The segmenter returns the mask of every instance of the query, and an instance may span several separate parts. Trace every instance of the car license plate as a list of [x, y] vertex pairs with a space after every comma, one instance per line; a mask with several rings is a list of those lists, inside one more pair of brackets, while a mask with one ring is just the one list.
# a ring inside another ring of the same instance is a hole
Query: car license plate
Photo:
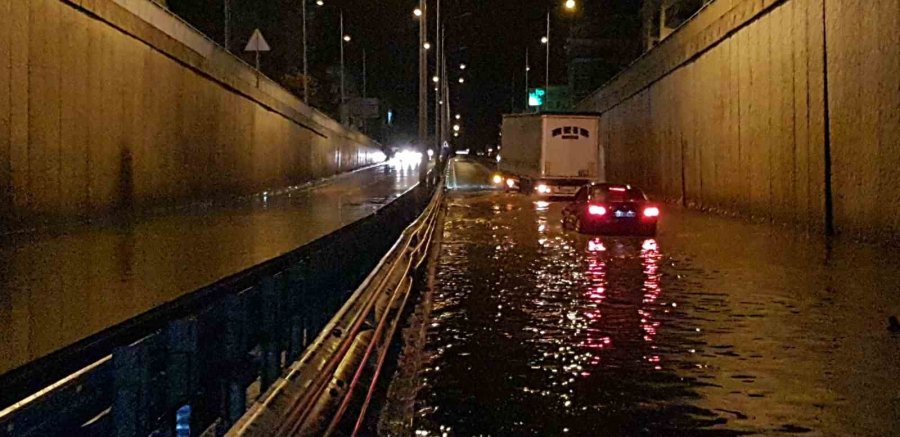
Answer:
[[615, 217], [620, 218], [632, 218], [636, 217], [636, 213], [633, 211], [615, 211]]

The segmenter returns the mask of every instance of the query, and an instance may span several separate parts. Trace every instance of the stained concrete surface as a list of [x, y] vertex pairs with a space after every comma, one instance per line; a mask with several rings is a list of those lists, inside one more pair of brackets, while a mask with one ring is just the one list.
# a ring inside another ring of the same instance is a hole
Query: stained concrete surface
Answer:
[[[606, 173], [610, 179], [640, 183], [665, 198], [698, 208], [726, 212], [778, 223], [788, 223], [821, 232], [827, 223], [829, 200], [833, 202], [833, 226], [838, 232], [869, 240], [900, 240], [900, 192], [897, 169], [900, 162], [900, 62], [900, 4], [895, 0], [854, 1], [836, 0], [717, 0], [606, 86], [580, 104], [580, 110], [602, 111], [602, 141], [608, 155]], [[830, 197], [826, 187], [826, 179], [833, 184]]]
[[373, 212], [418, 182], [418, 167], [404, 165], [382, 166], [343, 176], [315, 189], [290, 191], [279, 195], [259, 196], [226, 204], [182, 210], [123, 222], [74, 227], [8, 237], [0, 245], [0, 338], [0, 374], [138, 315], [190, 292], [290, 251]]
[[265, 77], [256, 85], [256, 72], [159, 7], [146, 1], [104, 0], [0, 0], [0, 232], [28, 228], [39, 222], [64, 222], [76, 219], [238, 195], [246, 195], [321, 178], [375, 162], [380, 155], [379, 145], [307, 106]]
[[[448, 197], [446, 223], [424, 348], [404, 350], [403, 355], [425, 363], [412, 380], [398, 383], [418, 385], [408, 435], [743, 435], [893, 435], [900, 424], [900, 337], [887, 330], [887, 316], [900, 313], [900, 258], [896, 252], [837, 239], [812, 238], [787, 228], [670, 208], [664, 210], [657, 239], [588, 236], [564, 231], [560, 225], [562, 203], [539, 202], [515, 193], [458, 191]], [[481, 173], [468, 163], [457, 163], [457, 175]]]

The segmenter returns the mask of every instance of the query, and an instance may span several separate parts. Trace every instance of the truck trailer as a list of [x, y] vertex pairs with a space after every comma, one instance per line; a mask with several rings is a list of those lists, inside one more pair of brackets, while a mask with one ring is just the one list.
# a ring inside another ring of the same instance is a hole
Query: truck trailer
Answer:
[[572, 197], [580, 186], [593, 182], [605, 182], [603, 151], [599, 138], [600, 116], [592, 113], [533, 113], [529, 114], [512, 114], [503, 116], [500, 171], [508, 188], [543, 197]]

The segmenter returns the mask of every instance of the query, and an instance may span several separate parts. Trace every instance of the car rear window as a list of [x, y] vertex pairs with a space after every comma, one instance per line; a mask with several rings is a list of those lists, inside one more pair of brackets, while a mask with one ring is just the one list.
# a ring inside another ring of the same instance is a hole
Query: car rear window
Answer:
[[594, 187], [591, 197], [599, 201], [612, 202], [629, 202], [647, 200], [644, 194], [641, 190], [634, 188], [606, 187]]

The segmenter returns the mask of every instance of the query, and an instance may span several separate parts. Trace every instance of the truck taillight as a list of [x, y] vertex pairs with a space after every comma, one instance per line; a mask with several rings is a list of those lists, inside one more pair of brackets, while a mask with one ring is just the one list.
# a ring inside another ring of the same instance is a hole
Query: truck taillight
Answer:
[[605, 207], [598, 205], [590, 205], [588, 209], [589, 214], [597, 216], [603, 216], [607, 214], [607, 210]]

